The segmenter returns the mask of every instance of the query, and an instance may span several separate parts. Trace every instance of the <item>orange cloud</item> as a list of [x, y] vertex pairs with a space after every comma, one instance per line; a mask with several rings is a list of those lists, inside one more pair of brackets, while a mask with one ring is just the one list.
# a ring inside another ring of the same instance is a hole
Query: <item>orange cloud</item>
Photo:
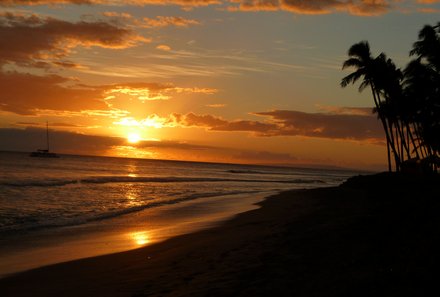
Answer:
[[170, 46], [161, 44], [161, 45], [156, 46], [156, 49], [164, 51], [170, 51], [171, 49], [171, 47]]
[[71, 49], [79, 46], [86, 47], [91, 47], [95, 46], [104, 48], [121, 49], [135, 46], [140, 43], [149, 41], [145, 38], [136, 34], [129, 29], [116, 26], [102, 21], [96, 22], [86, 22], [82, 21], [75, 23], [69, 22], [48, 17], [44, 18], [34, 15], [7, 13], [0, 13], [0, 65], [12, 62], [21, 65], [39, 67], [46, 66], [50, 66], [49, 61], [56, 65], [65, 67], [76, 66], [71, 62], [62, 60], [67, 56]]
[[230, 12], [231, 11], [239, 11], [237, 10], [246, 11], [268, 11], [279, 10], [280, 8], [280, 1], [278, 0], [231, 0], [229, 1], [233, 3], [237, 3], [240, 5], [237, 7], [229, 7]]
[[430, 8], [419, 8], [418, 11], [424, 13], [440, 13], [440, 9]]
[[168, 100], [172, 98], [177, 94], [186, 93], [193, 93], [209, 95], [216, 93], [218, 89], [191, 87], [192, 88], [179, 87], [170, 83], [166, 84], [148, 83], [126, 83], [122, 84], [118, 84], [103, 86], [101, 87], [105, 90], [106, 100], [112, 106], [116, 100], [120, 99], [126, 101], [127, 97], [141, 101]]
[[148, 28], [161, 28], [170, 26], [181, 27], [188, 27], [194, 25], [200, 25], [199, 21], [192, 19], [188, 19], [183, 17], [171, 16], [156, 16], [156, 18], [151, 18], [145, 17], [141, 19], [136, 18], [130, 14], [126, 13], [114, 12], [109, 11], [101, 14], [104, 16], [110, 18], [114, 21], [119, 21], [122, 23], [126, 23], [137, 27]]
[[365, 16], [372, 16], [381, 15], [387, 13], [390, 9], [390, 5], [388, 1], [382, 0], [363, 0], [348, 6], [348, 9], [350, 13], [354, 15]]
[[205, 105], [206, 107], [215, 108], [221, 108], [226, 107], [226, 104], [222, 104], [218, 103], [219, 104], [209, 104]]
[[[366, 109], [358, 109], [359, 113], [347, 113], [351, 108], [340, 108], [345, 112], [341, 113], [308, 113], [296, 111], [282, 110], [255, 113], [255, 115], [269, 117], [269, 120], [263, 121], [236, 120], [230, 121], [209, 114], [201, 115], [190, 113], [184, 115], [175, 113], [170, 116], [167, 120], [163, 119], [161, 121], [164, 126], [199, 127], [206, 128], [211, 131], [234, 131], [251, 132], [258, 136], [268, 137], [279, 136], [301, 136], [333, 139], [366, 140], [376, 143], [380, 143], [383, 137], [383, 133], [380, 124], [374, 115], [370, 113], [368, 115], [364, 113]], [[367, 108], [370, 112], [372, 108]]]
[[317, 106], [320, 111], [326, 112], [332, 114], [337, 114], [342, 115], [340, 114], [353, 115], [358, 115], [371, 116], [373, 113], [373, 109], [368, 107], [349, 107], [331, 106], [327, 106], [319, 105]]
[[41, 76], [16, 72], [0, 72], [0, 110], [8, 111], [18, 114], [27, 115], [39, 113], [43, 110], [49, 111], [52, 110], [58, 111], [79, 112], [84, 113], [81, 115], [116, 117], [127, 116], [128, 111], [121, 102], [127, 102], [126, 97], [118, 101], [119, 96], [128, 96], [136, 99], [140, 101], [153, 100], [167, 100], [180, 93], [191, 93], [212, 94], [218, 91], [216, 89], [192, 87], [192, 88], [175, 86], [171, 84], [145, 83], [129, 83], [105, 85], [99, 85], [95, 86], [80, 84], [73, 80], [56, 75]]
[[149, 5], [178, 5], [184, 7], [194, 7], [205, 6], [215, 4], [219, 4], [222, 2], [219, 0], [129, 0], [125, 1], [111, 0], [1, 0], [0, 5], [6, 6], [23, 5], [42, 5], [65, 4], [76, 4], [80, 5], [85, 4], [92, 4], [115, 5], [115, 6], [122, 5], [136, 5], [140, 6]]
[[[223, 1], [221, 0], [131, 0], [127, 1], [129, 4], [144, 5], [177, 5], [187, 7], [193, 7], [206, 6], [214, 4], [219, 4]], [[106, 0], [101, 0], [104, 1]]]
[[440, 3], [440, 0], [419, 0], [416, 2], [425, 6], [423, 6], [418, 8], [418, 12], [431, 14], [435, 14], [440, 13], [440, 9], [432, 7], [429, 7], [429, 5]]
[[37, 109], [60, 110], [65, 110], [78, 111], [90, 109], [106, 109], [107, 107], [104, 101], [99, 100], [103, 91], [85, 86], [81, 87], [69, 87], [65, 85], [69, 80], [58, 75], [40, 76], [15, 72], [0, 72], [0, 110], [8, 111], [19, 114], [35, 114]]
[[379, 0], [352, 0], [348, 1], [336, 0], [312, 0], [308, 1], [298, 0], [231, 0], [231, 2], [239, 4], [237, 6], [231, 7], [230, 10], [253, 11], [263, 11], [284, 10], [299, 14], [326, 14], [334, 12], [345, 11], [355, 15], [377, 15], [385, 13], [391, 8], [390, 3], [393, 1]]
[[159, 16], [158, 15], [155, 19], [149, 18], [143, 18], [143, 26], [148, 27], [165, 27], [170, 26], [183, 27], [187, 27], [191, 25], [199, 25], [200, 23], [199, 21], [191, 19], [188, 19], [181, 17]]
[[336, 9], [342, 8], [345, 4], [341, 2], [336, 0], [314, 0], [310, 1], [294, 0], [282, 0], [280, 5], [282, 9], [297, 13], [304, 14], [326, 14], [331, 12]]

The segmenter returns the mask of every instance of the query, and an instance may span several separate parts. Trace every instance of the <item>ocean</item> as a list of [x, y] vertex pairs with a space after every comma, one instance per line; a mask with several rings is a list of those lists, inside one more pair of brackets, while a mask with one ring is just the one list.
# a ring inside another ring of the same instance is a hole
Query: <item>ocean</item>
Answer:
[[[233, 208], [242, 201], [249, 204], [256, 202], [245, 197], [265, 196], [282, 190], [334, 186], [359, 172], [344, 170], [333, 170], [226, 164], [103, 157], [63, 155], [59, 158], [32, 158], [26, 153], [0, 152], [0, 259], [22, 259], [27, 255], [17, 251], [29, 252], [36, 246], [48, 246], [48, 242], [53, 242], [53, 233], [59, 238], [60, 233], [84, 231], [88, 225], [103, 229], [116, 219], [120, 229], [125, 221], [133, 222], [132, 217], [137, 216], [137, 227], [140, 221], [159, 216], [157, 210], [162, 210], [166, 207], [185, 208], [184, 221], [198, 220], [205, 204], [210, 206], [209, 212], [223, 211], [226, 204]], [[168, 223], [178, 226], [177, 218], [181, 216], [179, 212], [160, 211], [162, 226]], [[0, 275], [49, 263], [36, 261], [38, 264], [24, 265], [12, 270], [13, 263], [0, 269]], [[79, 254], [74, 257], [61, 257], [60, 260], [67, 260], [79, 257]], [[237, 206], [237, 212], [243, 209]], [[57, 245], [63, 244], [58, 240]]]

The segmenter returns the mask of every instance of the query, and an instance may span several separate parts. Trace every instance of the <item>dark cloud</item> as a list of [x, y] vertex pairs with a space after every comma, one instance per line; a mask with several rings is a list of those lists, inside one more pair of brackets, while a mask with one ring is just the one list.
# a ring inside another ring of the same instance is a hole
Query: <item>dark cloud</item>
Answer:
[[271, 120], [279, 125], [279, 130], [268, 134], [267, 136], [289, 135], [292, 136], [303, 136], [327, 138], [340, 139], [367, 140], [382, 139], [384, 135], [379, 122], [374, 115], [339, 114], [325, 113], [308, 113], [297, 111], [279, 110], [255, 113], [256, 115], [265, 116], [269, 116]]
[[[92, 136], [67, 132], [51, 131], [50, 135], [51, 141], [51, 150], [61, 153], [84, 154], [98, 155], [105, 154], [111, 147], [124, 144], [126, 142], [122, 138], [98, 136]], [[46, 130], [37, 128], [15, 129], [8, 129], [4, 128], [0, 130], [0, 150], [9, 151], [25, 151], [29, 152], [46, 147], [46, 135], [45, 137]]]
[[183, 114], [173, 114], [167, 119], [163, 120], [164, 126], [202, 127], [212, 131], [239, 131], [255, 133], [255, 135], [264, 137], [281, 136], [302, 136], [335, 139], [340, 139], [357, 140], [361, 141], [366, 140], [379, 143], [383, 137], [383, 132], [379, 122], [375, 116], [371, 112], [371, 108], [363, 108], [333, 107], [332, 112], [320, 113], [309, 113], [297, 111], [281, 110], [253, 113], [256, 115], [270, 118], [265, 121], [260, 121], [238, 120], [229, 121], [222, 118], [207, 114], [203, 115], [197, 115], [193, 113]]
[[[87, 135], [71, 132], [51, 130], [50, 134], [51, 144], [51, 149], [59, 153], [75, 154], [106, 155], [111, 149], [126, 146], [134, 146], [140, 149], [174, 149], [187, 151], [190, 150], [204, 150], [212, 148], [208, 146], [196, 145], [183, 142], [171, 141], [142, 141], [136, 144], [128, 144], [126, 138], [105, 136]], [[29, 127], [25, 129], [5, 128], [0, 128], [0, 151], [33, 151], [39, 148], [45, 148], [46, 144], [46, 130], [41, 128]]]
[[236, 155], [233, 156], [238, 160], [249, 162], [253, 162], [254, 163], [263, 161], [267, 163], [273, 163], [271, 164], [281, 163], [285, 164], [297, 161], [297, 158], [287, 153], [276, 153], [265, 151], [248, 151], [244, 152], [241, 152]]
[[19, 65], [38, 67], [49, 67], [55, 65], [63, 67], [74, 67], [77, 65], [65, 59], [71, 49], [78, 46], [87, 47], [98, 46], [96, 47], [119, 49], [131, 47], [148, 40], [136, 34], [130, 29], [119, 27], [115, 25], [100, 21], [94, 22], [87, 22], [81, 21], [75, 23], [48, 17], [44, 18], [37, 15], [10, 13], [0, 13], [0, 65], [7, 63], [15, 63]]
[[204, 127], [214, 131], [240, 131], [253, 132], [261, 134], [268, 134], [273, 132], [279, 127], [275, 124], [271, 123], [265, 123], [257, 121], [240, 120], [230, 121], [211, 115], [197, 115], [193, 113], [189, 113], [185, 115], [175, 113], [171, 116], [170, 121], [173, 124], [184, 126], [200, 127]]
[[378, 15], [388, 12], [391, 8], [391, 3], [396, 1], [384, 0], [307, 0], [309, 1], [301, 0], [230, 0], [234, 3], [238, 3], [239, 6], [231, 7], [231, 10], [254, 11], [284, 10], [299, 14], [324, 14], [336, 12], [347, 12], [356, 15]]
[[[15, 126], [34, 127], [45, 127], [46, 125], [45, 123], [37, 122], [17, 122], [13, 125]], [[51, 125], [51, 127], [70, 127], [68, 128], [75, 127], [83, 127], [83, 126], [75, 124], [62, 122], [52, 122]]]
[[[0, 0], [0, 5], [6, 6], [23, 5], [42, 5], [65, 4], [91, 4], [114, 5], [118, 5], [118, 2], [111, 0]], [[125, 5], [136, 5], [140, 6], [147, 5], [177, 5], [185, 7], [194, 7], [205, 6], [213, 4], [217, 4], [221, 3], [221, 0], [126, 0], [128, 1], [123, 1]]]

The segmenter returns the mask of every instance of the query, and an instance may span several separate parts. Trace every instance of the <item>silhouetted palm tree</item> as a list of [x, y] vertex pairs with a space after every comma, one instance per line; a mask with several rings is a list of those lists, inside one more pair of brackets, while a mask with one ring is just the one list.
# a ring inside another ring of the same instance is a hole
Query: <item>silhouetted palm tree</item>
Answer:
[[405, 69], [405, 93], [411, 100], [416, 113], [412, 119], [420, 141], [420, 147], [423, 147], [424, 156], [432, 160], [438, 159], [440, 154], [440, 23], [436, 26], [426, 26], [419, 32], [419, 40], [415, 42], [409, 55], [416, 56], [416, 59], [411, 61]]
[[435, 26], [426, 25], [419, 33], [419, 40], [413, 44], [413, 48], [410, 52], [410, 56], [416, 56], [420, 59], [426, 59], [426, 65], [430, 68], [439, 74], [440, 68], [440, 31], [440, 22]]
[[372, 92], [373, 98], [375, 105], [375, 110], [378, 114], [378, 116], [382, 123], [385, 132], [387, 144], [388, 167], [391, 172], [391, 160], [390, 156], [391, 142], [391, 138], [388, 132], [388, 125], [382, 113], [380, 98], [380, 94], [377, 85], [378, 78], [380, 74], [377, 60], [373, 59], [371, 55], [369, 43], [366, 41], [362, 41], [350, 47], [348, 51], [349, 59], [343, 63], [343, 69], [350, 67], [355, 68], [354, 72], [348, 75], [341, 80], [341, 87], [345, 88], [347, 85], [355, 83], [362, 78], [358, 91], [362, 92], [365, 88], [370, 87]]
[[400, 69], [397, 68], [391, 59], [387, 58], [385, 54], [381, 53], [376, 59], [376, 62], [380, 68], [379, 75], [376, 82], [377, 88], [380, 92], [384, 100], [380, 103], [382, 107], [382, 113], [388, 123], [389, 131], [392, 141], [395, 145], [395, 150], [398, 155], [399, 163], [402, 163], [405, 159], [411, 159], [410, 139], [411, 131], [407, 123], [405, 115], [405, 99], [402, 86], [403, 74]]
[[386, 135], [388, 159], [388, 169], [392, 170], [390, 153], [392, 153], [397, 171], [401, 170], [403, 165], [410, 164], [414, 161], [421, 160], [428, 160], [435, 171], [440, 162], [440, 31], [440, 23], [436, 26], [425, 26], [420, 32], [418, 41], [414, 43], [413, 48], [410, 54], [417, 57], [411, 61], [403, 73], [383, 52], [374, 59], [371, 54], [368, 42], [363, 41], [353, 45], [348, 51], [349, 59], [344, 62], [343, 68], [352, 67], [356, 70], [342, 79], [341, 86], [345, 87], [362, 79], [359, 88], [360, 92], [370, 86], [375, 106], [374, 110], [381, 121]]

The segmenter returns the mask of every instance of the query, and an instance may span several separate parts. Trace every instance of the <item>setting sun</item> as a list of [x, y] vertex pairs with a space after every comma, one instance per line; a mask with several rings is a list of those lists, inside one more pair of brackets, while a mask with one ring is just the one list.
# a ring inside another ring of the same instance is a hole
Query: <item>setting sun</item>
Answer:
[[138, 143], [141, 139], [140, 135], [138, 133], [132, 132], [134, 133], [129, 133], [127, 136], [127, 140], [128, 142], [133, 144]]

